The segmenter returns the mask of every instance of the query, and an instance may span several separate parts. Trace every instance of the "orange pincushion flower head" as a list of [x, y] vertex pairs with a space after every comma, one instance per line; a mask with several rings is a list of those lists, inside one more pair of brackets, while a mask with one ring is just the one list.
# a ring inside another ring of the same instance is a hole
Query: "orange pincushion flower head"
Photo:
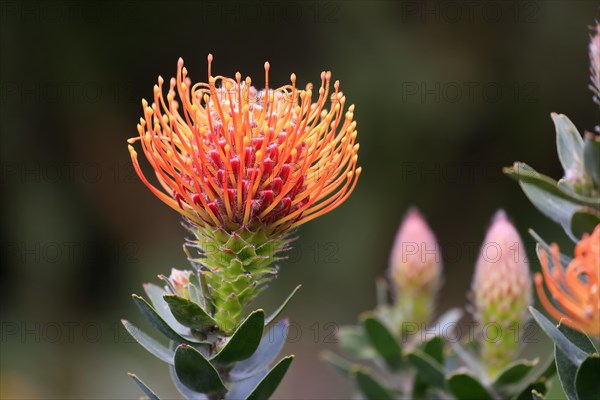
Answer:
[[[346, 101], [337, 81], [331, 84], [331, 72], [322, 72], [316, 101], [313, 101], [313, 88], [310, 83], [303, 90], [296, 87], [296, 76], [292, 74], [290, 84], [273, 90], [269, 86], [269, 64], [265, 62], [265, 88], [259, 91], [254, 88], [249, 77], [243, 80], [239, 72], [232, 78], [211, 75], [212, 56], [208, 55], [208, 83], [192, 83], [183, 62], [179, 58], [176, 78], [171, 78], [166, 96], [163, 87], [164, 80], [159, 76], [152, 104], [142, 99], [144, 115], [137, 127], [139, 136], [128, 141], [134, 167], [141, 180], [159, 199], [183, 215], [194, 238], [186, 243], [186, 253], [206, 285], [206, 293], [219, 328], [228, 335], [240, 322], [244, 308], [277, 274], [276, 255], [288, 246], [287, 234], [300, 225], [334, 209], [345, 201], [354, 189], [361, 171], [357, 164], [356, 124], [353, 120], [354, 104], [344, 111]], [[137, 152], [132, 145], [139, 142], [147, 160], [154, 170], [162, 190], [149, 182], [140, 167]]]
[[[551, 244], [551, 267], [546, 252], [540, 251], [538, 255], [541, 263], [543, 275], [538, 272], [535, 276], [536, 289], [544, 307], [553, 317], [572, 328], [600, 338], [600, 224], [595, 227], [591, 235], [585, 234], [575, 248], [575, 257], [564, 270], [561, 264], [559, 247], [555, 244]], [[544, 289], [544, 280], [550, 293], [555, 301], [555, 306], [548, 298]]]
[[[154, 103], [142, 101], [144, 116], [138, 125], [139, 137], [128, 140], [131, 145], [138, 140], [164, 191], [151, 184], [142, 172], [133, 145], [129, 147], [134, 166], [141, 180], [156, 196], [199, 228], [210, 227], [220, 228], [233, 233], [239, 228], [266, 229], [269, 233], [284, 232], [332, 210], [345, 201], [355, 187], [361, 168], [357, 168], [356, 124], [353, 120], [354, 104], [344, 113], [345, 98], [337, 81], [331, 85], [331, 72], [322, 72], [317, 101], [313, 101], [313, 87], [309, 83], [304, 90], [296, 88], [296, 76], [291, 74], [291, 84], [275, 89], [269, 88], [269, 63], [265, 63], [265, 89], [257, 92], [248, 76], [243, 81], [239, 72], [232, 78], [211, 75], [212, 55], [208, 55], [208, 83], [192, 83], [182, 59], [178, 61], [177, 77], [170, 80], [170, 86], [165, 99], [162, 76], [154, 87]], [[329, 109], [325, 109], [328, 99], [332, 100]]]

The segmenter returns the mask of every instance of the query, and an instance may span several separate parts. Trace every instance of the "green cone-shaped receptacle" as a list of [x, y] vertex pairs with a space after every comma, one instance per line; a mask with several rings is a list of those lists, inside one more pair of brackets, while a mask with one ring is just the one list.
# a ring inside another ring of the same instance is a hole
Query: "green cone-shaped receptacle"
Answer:
[[277, 267], [274, 263], [281, 258], [276, 255], [286, 248], [288, 240], [280, 234], [273, 238], [268, 235], [265, 231], [258, 229], [254, 231], [248, 228], [242, 228], [232, 233], [221, 230], [213, 231], [193, 227], [189, 230], [194, 234], [195, 240], [188, 242], [187, 246], [198, 249], [199, 257], [190, 260], [197, 266], [208, 290], [208, 297], [214, 312], [213, 316], [220, 330], [229, 336], [239, 324], [243, 316], [243, 307], [253, 300], [259, 292], [263, 290], [268, 282], [276, 276]]

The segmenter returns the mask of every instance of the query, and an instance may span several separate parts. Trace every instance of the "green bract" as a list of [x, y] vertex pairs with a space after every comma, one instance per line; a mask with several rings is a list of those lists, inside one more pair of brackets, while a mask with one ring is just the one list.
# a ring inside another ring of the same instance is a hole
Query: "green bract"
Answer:
[[277, 255], [286, 249], [288, 242], [284, 236], [278, 235], [274, 238], [262, 230], [252, 231], [246, 228], [230, 233], [220, 230], [211, 230], [194, 227], [189, 227], [190, 232], [194, 233], [195, 239], [186, 243], [190, 261], [199, 272], [200, 281], [205, 284], [199, 288], [204, 293], [204, 297], [209, 309], [214, 311], [213, 317], [220, 330], [226, 334], [231, 334], [239, 323], [243, 315], [244, 307], [256, 297], [276, 275], [277, 267], [274, 263], [281, 259]]

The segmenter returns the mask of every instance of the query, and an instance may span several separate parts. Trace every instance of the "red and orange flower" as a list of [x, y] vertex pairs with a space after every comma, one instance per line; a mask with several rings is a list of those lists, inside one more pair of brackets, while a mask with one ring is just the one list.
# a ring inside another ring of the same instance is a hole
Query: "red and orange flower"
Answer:
[[[551, 245], [552, 268], [550, 267], [547, 252], [541, 251], [539, 255], [543, 274], [537, 273], [535, 277], [537, 292], [544, 307], [553, 317], [572, 328], [600, 338], [600, 294], [599, 290], [600, 280], [600, 225], [597, 225], [591, 236], [586, 234], [575, 247], [575, 257], [563, 271], [561, 264], [559, 247], [555, 244]], [[543, 281], [555, 301], [556, 306], [546, 297]]]
[[[182, 59], [178, 61], [177, 78], [172, 78], [165, 99], [162, 76], [154, 88], [154, 101], [150, 106], [146, 99], [142, 101], [144, 116], [138, 125], [139, 137], [129, 139], [129, 149], [136, 172], [147, 187], [162, 201], [180, 213], [197, 226], [221, 228], [230, 233], [242, 228], [265, 228], [269, 233], [285, 232], [334, 209], [344, 202], [353, 190], [361, 171], [357, 164], [356, 124], [353, 120], [354, 104], [344, 113], [345, 98], [337, 81], [331, 85], [331, 72], [322, 72], [317, 101], [313, 101], [313, 88], [310, 83], [302, 90], [297, 88], [295, 75], [291, 74], [291, 84], [275, 89], [269, 87], [269, 63], [265, 63], [265, 88], [260, 91], [255, 89], [249, 76], [243, 80], [239, 72], [232, 78], [211, 75], [212, 56], [208, 55], [208, 83], [192, 83]], [[137, 151], [130, 145], [139, 142], [164, 191], [150, 183], [140, 168]]]

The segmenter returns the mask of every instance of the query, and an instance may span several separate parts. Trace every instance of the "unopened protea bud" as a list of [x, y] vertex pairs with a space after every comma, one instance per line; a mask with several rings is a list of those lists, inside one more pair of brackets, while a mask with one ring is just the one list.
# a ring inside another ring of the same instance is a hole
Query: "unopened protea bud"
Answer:
[[170, 284], [175, 292], [174, 294], [184, 298], [189, 299], [189, 279], [192, 272], [188, 270], [179, 270], [172, 267], [171, 273], [168, 279]]
[[515, 228], [508, 220], [504, 212], [500, 210], [496, 214], [486, 236], [480, 251], [472, 286], [475, 316], [480, 325], [482, 336], [482, 359], [489, 375], [493, 376], [507, 364], [511, 362], [519, 349], [519, 333], [523, 331], [523, 325], [527, 320], [527, 307], [531, 305], [532, 297], [531, 279], [524, 246], [518, 233]]
[[[275, 256], [287, 246], [286, 236], [296, 227], [336, 208], [346, 200], [356, 185], [361, 169], [357, 167], [358, 149], [354, 104], [345, 109], [346, 98], [339, 89], [339, 82], [331, 83], [331, 72], [322, 72], [320, 85], [314, 93], [312, 83], [301, 89], [296, 86], [296, 76], [292, 74], [288, 85], [274, 89], [269, 86], [269, 63], [265, 63], [265, 88], [260, 91], [254, 88], [250, 77], [243, 79], [239, 72], [232, 78], [211, 75], [212, 56], [208, 55], [208, 83], [193, 83], [181, 58], [178, 62], [177, 76], [170, 79], [166, 96], [161, 76], [154, 88], [153, 102], [142, 100], [144, 115], [137, 127], [139, 136], [129, 140], [129, 149], [135, 170], [145, 185], [162, 201], [181, 214], [194, 237], [188, 245], [199, 251], [199, 257], [189, 256], [200, 273], [218, 325], [226, 333], [230, 334], [241, 321], [243, 308], [276, 275]], [[154, 170], [159, 185], [152, 184], [141, 170], [135, 143], [140, 146], [149, 164]]]
[[420, 213], [415, 209], [411, 209], [405, 217], [397, 233], [391, 256], [388, 274], [392, 284], [395, 306], [400, 311], [403, 322], [421, 324], [427, 322], [433, 310], [435, 297], [440, 285], [442, 264], [440, 251], [438, 243], [433, 233]]

